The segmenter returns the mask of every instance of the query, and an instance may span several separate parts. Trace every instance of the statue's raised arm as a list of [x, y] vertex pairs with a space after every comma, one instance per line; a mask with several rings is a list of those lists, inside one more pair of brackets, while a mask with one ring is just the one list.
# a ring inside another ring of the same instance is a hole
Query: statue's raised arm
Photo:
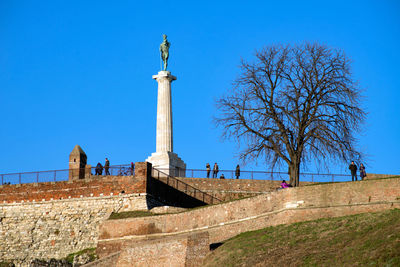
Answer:
[[164, 65], [164, 69], [162, 70], [166, 71], [167, 70], [169, 54], [169, 50], [170, 44], [167, 39], [167, 35], [164, 34], [163, 37], [163, 41], [160, 46], [161, 59], [162, 59]]

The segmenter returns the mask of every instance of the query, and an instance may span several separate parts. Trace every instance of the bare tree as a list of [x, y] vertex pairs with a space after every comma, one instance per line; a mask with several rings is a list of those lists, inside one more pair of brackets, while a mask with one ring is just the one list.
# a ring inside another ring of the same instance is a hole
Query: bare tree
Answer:
[[232, 89], [228, 94], [220, 98], [217, 103], [220, 113], [215, 119], [217, 126], [223, 127], [223, 135], [227, 138], [233, 137], [245, 143], [245, 148], [240, 155], [242, 160], [256, 159], [262, 157], [273, 166], [283, 163], [287, 164], [290, 177], [290, 183], [294, 186], [299, 186], [299, 177], [301, 164], [313, 160], [328, 162], [332, 160], [347, 161], [351, 159], [358, 159], [362, 156], [355, 148], [356, 141], [355, 133], [360, 131], [360, 126], [365, 118], [365, 112], [360, 108], [361, 92], [353, 78], [350, 69], [350, 62], [343, 52], [318, 44], [306, 44], [297, 46], [270, 46], [256, 53], [256, 63], [241, 62], [241, 73], [236, 80]]

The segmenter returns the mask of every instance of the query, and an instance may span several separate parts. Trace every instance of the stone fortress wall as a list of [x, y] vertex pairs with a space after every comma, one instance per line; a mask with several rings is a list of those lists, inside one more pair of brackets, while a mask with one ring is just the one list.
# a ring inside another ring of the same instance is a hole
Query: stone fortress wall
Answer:
[[[108, 255], [118, 255], [113, 257], [111, 266], [143, 266], [143, 262], [152, 262], [156, 266], [202, 266], [201, 262], [208, 252], [209, 245], [215, 243], [222, 242], [243, 232], [259, 229], [270, 226], [312, 220], [329, 217], [335, 217], [368, 212], [373, 212], [396, 208], [400, 208], [400, 178], [316, 185], [282, 190], [260, 195], [255, 197], [209, 206], [180, 213], [148, 217], [104, 221], [100, 226], [100, 233], [97, 250], [100, 259], [109, 260]], [[151, 253], [162, 247], [163, 257]], [[99, 260], [99, 265], [94, 264], [90, 266], [102, 266]], [[180, 253], [175, 252], [179, 248]]]
[[[62, 258], [71, 253], [87, 248], [96, 247], [97, 243], [100, 224], [107, 219], [112, 212], [116, 212], [136, 210], [148, 210], [155, 206], [165, 205], [147, 192], [149, 167], [147, 163], [136, 163], [135, 176], [93, 176], [89, 178], [58, 182], [54, 182], [8, 185], [0, 185], [0, 261], [16, 259], [25, 264], [34, 259]], [[209, 183], [223, 185], [218, 188], [225, 188], [227, 193], [232, 184], [249, 184], [243, 180], [226, 182], [218, 179], [209, 179], [207, 185], [202, 186], [204, 190], [209, 190]], [[270, 181], [257, 181], [259, 190], [264, 191], [271, 190]], [[246, 191], [242, 186], [237, 185], [233, 187]], [[184, 178], [186, 183], [196, 179]], [[235, 198], [235, 192], [229, 198]]]
[[150, 202], [145, 193], [135, 193], [113, 196], [87, 197], [81, 198], [34, 202], [14, 203], [0, 204], [0, 260], [12, 260], [16, 259], [26, 263], [33, 259], [40, 259], [61, 258], [65, 257], [69, 254], [87, 248], [95, 247], [97, 243], [99, 224], [108, 218], [111, 212], [118, 212], [128, 210], [147, 210]]
[[71, 253], [88, 248], [96, 247], [98, 236], [98, 228], [100, 223], [108, 218], [112, 212], [116, 212], [136, 210], [148, 210], [155, 206], [164, 205], [146, 192], [147, 178], [144, 164], [139, 163], [135, 176], [101, 176], [71, 181], [9, 185], [0, 185], [0, 262], [6, 260], [17, 260], [24, 266], [33, 259], [41, 259], [62, 258]]
[[[0, 186], [0, 260], [18, 260], [23, 267], [32, 259], [39, 259], [62, 258], [71, 253], [87, 248], [96, 247], [99, 237], [99, 225], [106, 221], [111, 212], [116, 212], [136, 210], [146, 210], [163, 204], [153, 196], [147, 193], [149, 165], [145, 163], [136, 163], [135, 176], [112, 176], [81, 179], [72, 181]], [[256, 195], [273, 191], [279, 186], [279, 181], [274, 181], [191, 178], [178, 178], [199, 189], [212, 194], [223, 200], [228, 200]], [[215, 215], [216, 221], [221, 215], [235, 213], [233, 206], [229, 204], [210, 206], [211, 210], [217, 209]], [[169, 220], [165, 221], [165, 227], [153, 221], [147, 227], [144, 218], [141, 223], [144, 233], [151, 234], [152, 225], [164, 232]], [[192, 212], [198, 214], [185, 213], [178, 216], [193, 216], [198, 219], [197, 226], [209, 224], [202, 221], [207, 217], [199, 214], [209, 210], [207, 208]], [[255, 210], [258, 204], [250, 199], [240, 201], [244, 205], [239, 208], [245, 210], [249, 208]], [[190, 236], [179, 239], [182, 244], [192, 244], [196, 238]], [[182, 217], [182, 221], [177, 223], [175, 227], [180, 228], [182, 222], [189, 220]], [[159, 219], [165, 217], [159, 215]], [[196, 228], [196, 224], [190, 227]]]

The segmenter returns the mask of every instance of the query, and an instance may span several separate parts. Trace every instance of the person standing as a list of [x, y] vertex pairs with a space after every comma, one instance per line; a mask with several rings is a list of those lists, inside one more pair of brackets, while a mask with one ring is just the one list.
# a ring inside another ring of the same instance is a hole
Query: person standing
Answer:
[[103, 167], [101, 163], [99, 161], [98, 164], [96, 166], [95, 171], [95, 175], [102, 175]]
[[135, 166], [133, 162], [131, 162], [130, 171], [130, 172], [133, 177], [134, 173]]
[[361, 180], [365, 180], [363, 179], [367, 176], [366, 172], [365, 167], [361, 162], [360, 167], [361, 168], [359, 168]]
[[218, 173], [219, 171], [219, 167], [217, 163], [215, 163], [213, 169], [213, 178], [217, 178]]
[[351, 171], [352, 181], [357, 181], [357, 167], [355, 163], [354, 162], [353, 160], [349, 166], [349, 170]]
[[239, 163], [236, 167], [235, 173], [236, 179], [239, 179], [240, 175], [240, 168]]
[[110, 175], [109, 169], [110, 165], [110, 163], [107, 157], [105, 160], [104, 170], [105, 168], [105, 175]]
[[206, 164], [207, 178], [209, 178], [211, 167], [210, 169], [210, 164], [208, 163]]

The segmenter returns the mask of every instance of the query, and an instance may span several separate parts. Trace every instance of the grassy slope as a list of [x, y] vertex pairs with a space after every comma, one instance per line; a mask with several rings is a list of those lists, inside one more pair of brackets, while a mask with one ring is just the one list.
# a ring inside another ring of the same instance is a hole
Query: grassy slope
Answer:
[[205, 266], [325, 266], [400, 266], [400, 209], [396, 209], [388, 211], [375, 213], [369, 213], [335, 218], [321, 219], [313, 221], [270, 227], [264, 229], [241, 234], [229, 240], [208, 255], [205, 261]]

